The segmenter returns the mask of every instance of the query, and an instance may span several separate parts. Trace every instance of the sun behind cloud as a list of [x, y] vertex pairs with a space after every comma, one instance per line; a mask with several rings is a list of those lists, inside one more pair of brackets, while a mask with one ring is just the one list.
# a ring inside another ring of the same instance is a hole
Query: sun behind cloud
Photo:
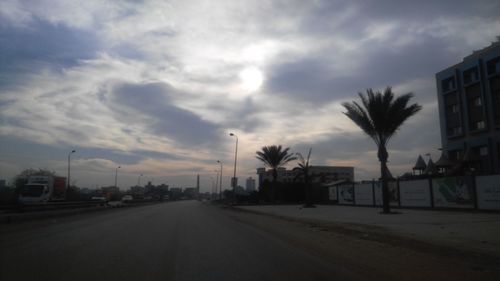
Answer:
[[261, 70], [254, 66], [250, 66], [245, 68], [239, 73], [239, 76], [241, 80], [241, 86], [247, 91], [252, 92], [258, 90], [262, 85], [264, 80], [264, 76]]

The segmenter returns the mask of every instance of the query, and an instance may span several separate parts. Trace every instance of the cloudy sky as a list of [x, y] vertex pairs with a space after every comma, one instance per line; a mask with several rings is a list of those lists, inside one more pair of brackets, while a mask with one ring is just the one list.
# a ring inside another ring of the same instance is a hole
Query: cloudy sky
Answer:
[[291, 151], [304, 153], [312, 146], [312, 165], [354, 165], [356, 180], [369, 179], [378, 175], [378, 165], [374, 144], [342, 114], [341, 102], [356, 100], [358, 92], [371, 88], [379, 90], [391, 85], [396, 93], [413, 92], [424, 110], [406, 123], [389, 145], [391, 170], [396, 176], [410, 170], [419, 154], [431, 153], [433, 158], [439, 157], [440, 140], [434, 74], [458, 62], [473, 51], [489, 45], [500, 33], [500, 4], [497, 0], [485, 1], [292, 1], [181, 0], [177, 1], [96, 1], [43, 0], [21, 1], [1, 0], [0, 8], [0, 178], [9, 180], [25, 168], [45, 168], [66, 175], [68, 153], [72, 150], [72, 178], [78, 186], [91, 187], [114, 184], [115, 167], [122, 166], [118, 174], [120, 187], [124, 189], [141, 181], [165, 182], [175, 186], [195, 186], [196, 174], [201, 174], [204, 191], [209, 189], [220, 159], [224, 165], [224, 185], [228, 186], [234, 158], [235, 138], [228, 136], [231, 131], [239, 136], [238, 175], [240, 179], [255, 175], [255, 169], [260, 165], [253, 155], [264, 145], [280, 144], [291, 147]]

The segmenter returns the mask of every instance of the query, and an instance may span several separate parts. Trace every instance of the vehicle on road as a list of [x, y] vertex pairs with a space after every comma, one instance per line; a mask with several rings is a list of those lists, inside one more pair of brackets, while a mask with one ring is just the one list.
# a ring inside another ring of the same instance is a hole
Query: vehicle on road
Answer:
[[18, 198], [18, 201], [23, 204], [28, 204], [45, 203], [51, 201], [61, 201], [65, 200], [66, 192], [66, 177], [50, 176], [29, 176], [27, 182], [22, 189], [20, 194]]
[[98, 195], [91, 197], [91, 201], [101, 202], [102, 204], [100, 205], [104, 205], [108, 203], [109, 201], [110, 200], [106, 197], [102, 195]]
[[121, 199], [122, 202], [130, 202], [134, 200], [133, 196], [131, 195], [124, 195]]

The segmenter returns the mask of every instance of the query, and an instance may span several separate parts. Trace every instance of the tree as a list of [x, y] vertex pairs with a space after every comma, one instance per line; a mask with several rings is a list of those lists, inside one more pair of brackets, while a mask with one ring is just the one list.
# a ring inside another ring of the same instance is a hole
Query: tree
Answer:
[[391, 87], [387, 87], [383, 94], [379, 92], [374, 93], [372, 89], [367, 90], [366, 96], [360, 93], [361, 105], [354, 101], [351, 103], [344, 103], [342, 104], [347, 111], [343, 113], [363, 130], [375, 143], [378, 147], [378, 157], [380, 164], [382, 188], [383, 208], [383, 213], [390, 213], [389, 196], [387, 181], [389, 171], [387, 167], [388, 154], [387, 149], [387, 145], [389, 141], [395, 134], [402, 124], [410, 117], [414, 115], [421, 110], [422, 106], [415, 104], [408, 105], [408, 103], [413, 96], [411, 92], [400, 96], [396, 98], [393, 93]]
[[304, 158], [301, 153], [296, 153], [297, 156], [299, 161], [298, 165], [299, 166], [293, 169], [296, 170], [300, 172], [297, 176], [298, 177], [303, 177], [304, 182], [305, 198], [305, 202], [304, 207], [309, 208], [313, 208], [315, 207], [312, 201], [312, 193], [310, 183], [310, 174], [309, 174], [311, 166], [309, 165], [310, 161], [310, 157], [312, 150], [312, 148], [310, 148], [307, 157], [307, 159]]
[[272, 176], [273, 178], [271, 192], [271, 201], [274, 201], [274, 197], [275, 193], [277, 178], [277, 169], [283, 166], [289, 162], [298, 159], [288, 152], [290, 148], [288, 147], [283, 150], [281, 145], [272, 145], [270, 146], [266, 146], [262, 147], [261, 151], [256, 151], [256, 158], [263, 162], [264, 164], [272, 170]]

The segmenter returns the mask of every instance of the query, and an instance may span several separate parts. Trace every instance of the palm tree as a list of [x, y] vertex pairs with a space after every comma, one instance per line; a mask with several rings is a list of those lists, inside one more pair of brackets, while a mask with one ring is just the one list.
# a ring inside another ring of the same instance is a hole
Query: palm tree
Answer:
[[274, 195], [276, 187], [277, 175], [277, 169], [289, 162], [298, 159], [288, 152], [290, 148], [288, 147], [282, 150], [282, 145], [272, 145], [270, 146], [266, 146], [262, 147], [261, 151], [256, 151], [256, 158], [262, 161], [267, 167], [271, 168], [273, 178], [271, 194], [271, 201], [274, 201]]
[[354, 101], [351, 103], [344, 103], [342, 104], [347, 111], [343, 113], [348, 117], [364, 131], [367, 135], [371, 137], [378, 147], [378, 158], [380, 162], [382, 187], [383, 207], [383, 213], [390, 213], [389, 196], [387, 181], [389, 171], [387, 167], [388, 153], [386, 148], [389, 141], [395, 134], [401, 125], [410, 117], [416, 114], [422, 107], [417, 104], [408, 105], [408, 103], [413, 96], [413, 93], [408, 93], [395, 98], [393, 93], [391, 87], [387, 87], [383, 94], [379, 92], [374, 93], [372, 89], [368, 89], [366, 96], [359, 92], [362, 103], [361, 105]]
[[307, 156], [307, 160], [303, 157], [301, 153], [296, 153], [297, 156], [299, 161], [298, 165], [299, 166], [293, 169], [296, 170], [300, 172], [301, 173], [297, 175], [297, 177], [302, 176], [304, 181], [305, 193], [305, 202], [304, 207], [307, 208], [313, 208], [315, 207], [312, 201], [312, 195], [310, 183], [310, 174], [309, 174], [311, 166], [309, 165], [310, 161], [310, 157], [312, 150], [312, 148], [310, 148]]

